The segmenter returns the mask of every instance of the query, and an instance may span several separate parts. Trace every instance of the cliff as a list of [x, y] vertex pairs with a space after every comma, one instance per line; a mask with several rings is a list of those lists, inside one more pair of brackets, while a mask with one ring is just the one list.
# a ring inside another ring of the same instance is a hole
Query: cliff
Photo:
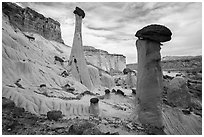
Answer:
[[84, 46], [84, 51], [87, 62], [89, 62], [98, 67], [106, 71], [110, 72], [111, 70], [115, 72], [122, 72], [123, 70], [126, 66], [126, 57], [124, 55], [118, 54], [110, 54], [106, 51], [94, 48], [95, 47], [88, 46]]
[[64, 43], [61, 37], [61, 34], [60, 23], [50, 18], [47, 18], [33, 10], [28, 7], [26, 8], [22, 8], [15, 4], [16, 3], [3, 2], [2, 5], [2, 12], [7, 15], [11, 24], [12, 25], [17, 28], [25, 32], [32, 32], [37, 33], [41, 35], [45, 38], [49, 40], [53, 40], [62, 43]]
[[202, 70], [202, 56], [166, 56], [168, 57], [163, 57], [162, 60], [162, 66], [163, 70], [190, 70], [194, 69], [198, 70]]
[[[192, 70], [196, 69], [198, 71], [202, 70], [202, 56], [165, 56], [167, 57], [163, 57], [161, 63], [163, 71], [164, 70]], [[137, 63], [133, 64], [127, 64], [127, 67], [133, 70], [137, 70]]]

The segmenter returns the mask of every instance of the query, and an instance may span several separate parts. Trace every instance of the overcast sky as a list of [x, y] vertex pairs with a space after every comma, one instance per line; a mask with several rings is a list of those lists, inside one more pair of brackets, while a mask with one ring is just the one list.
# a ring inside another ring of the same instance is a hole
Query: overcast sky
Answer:
[[67, 2], [61, 3], [32, 3], [28, 3], [18, 3], [24, 7], [29, 7], [44, 15], [46, 17], [50, 17], [60, 22], [61, 25], [62, 37], [64, 41], [67, 45], [72, 46], [74, 31], [74, 26], [75, 20], [73, 12], [76, 6], [80, 7], [84, 10], [86, 15], [83, 21], [82, 32], [83, 44], [108, 51], [110, 53], [122, 54], [126, 56], [126, 63], [132, 63], [137, 62], [137, 52], [136, 48], [135, 43], [137, 39], [135, 36], [135, 32], [147, 25], [156, 23], [159, 24], [164, 25], [170, 29], [173, 33], [171, 41], [163, 43], [164, 45], [161, 51], [162, 57], [167, 56], [180, 55], [178, 56], [189, 55], [202, 55], [202, 2], [192, 3], [186, 3], [182, 2], [170, 3], [165, 2], [161, 3], [157, 3], [155, 2], [151, 3], [147, 2], [143, 3], [139, 2], [132, 2], [124, 3], [126, 2], [102, 3], [92, 3], [94, 2], [80, 3]]

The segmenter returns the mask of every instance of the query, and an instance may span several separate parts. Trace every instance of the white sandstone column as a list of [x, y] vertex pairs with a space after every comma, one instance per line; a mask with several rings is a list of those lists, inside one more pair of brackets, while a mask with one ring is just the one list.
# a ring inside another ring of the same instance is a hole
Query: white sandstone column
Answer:
[[76, 20], [75, 23], [75, 30], [73, 42], [72, 48], [69, 61], [70, 60], [69, 64], [71, 67], [71, 72], [72, 76], [76, 78], [76, 80], [77, 80], [83, 84], [89, 89], [91, 90], [93, 87], [93, 83], [92, 85], [91, 79], [89, 74], [87, 65], [85, 59], [84, 51], [83, 50], [82, 37], [81, 32], [82, 20], [83, 16], [80, 14], [84, 11], [79, 8], [76, 8], [75, 13], [74, 11]]

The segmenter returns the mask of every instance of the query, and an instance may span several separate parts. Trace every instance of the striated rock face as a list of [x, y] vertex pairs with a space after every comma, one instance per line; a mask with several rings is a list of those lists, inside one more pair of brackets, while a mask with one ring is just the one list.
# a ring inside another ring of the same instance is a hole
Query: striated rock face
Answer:
[[61, 34], [60, 23], [50, 18], [47, 18], [33, 10], [29, 8], [28, 7], [24, 9], [13, 3], [7, 2], [3, 2], [2, 5], [2, 9], [3, 13], [7, 15], [11, 24], [15, 27], [16, 27], [22, 31], [31, 32], [37, 33], [41, 35], [45, 38], [49, 40], [53, 40], [62, 43], [64, 43], [61, 37]]
[[115, 72], [122, 72], [125, 67], [126, 69], [126, 57], [124, 55], [116, 54], [110, 54], [106, 51], [98, 49], [93, 48], [95, 47], [88, 46], [84, 46], [84, 51], [87, 62], [89, 62], [98, 67], [106, 71], [110, 72], [112, 70]]
[[[192, 70], [194, 69], [198, 71], [202, 71], [202, 56], [165, 56], [167, 57], [163, 57], [161, 61], [162, 69], [165, 70]], [[137, 62], [132, 64], [127, 64], [127, 68], [129, 68], [133, 70], [137, 70], [138, 66]]]
[[202, 56], [167, 56], [162, 58], [162, 66], [163, 70], [192, 70], [194, 69], [198, 71], [202, 71]]

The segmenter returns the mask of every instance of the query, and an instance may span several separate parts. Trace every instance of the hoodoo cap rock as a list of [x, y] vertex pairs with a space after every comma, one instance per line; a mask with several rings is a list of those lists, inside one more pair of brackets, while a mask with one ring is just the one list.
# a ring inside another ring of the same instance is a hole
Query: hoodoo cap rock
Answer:
[[92, 104], [98, 103], [99, 99], [97, 98], [91, 98], [90, 101], [90, 103], [94, 103]]
[[171, 40], [171, 38], [172, 32], [166, 27], [161, 25], [153, 24], [151, 25], [145, 26], [145, 27], [136, 32], [135, 36], [139, 38], [140, 39], [147, 39], [161, 43], [159, 42], [166, 42]]
[[79, 15], [80, 17], [81, 15], [83, 19], [85, 17], [85, 13], [84, 12], [81, 8], [77, 7], [76, 7], [73, 13]]

